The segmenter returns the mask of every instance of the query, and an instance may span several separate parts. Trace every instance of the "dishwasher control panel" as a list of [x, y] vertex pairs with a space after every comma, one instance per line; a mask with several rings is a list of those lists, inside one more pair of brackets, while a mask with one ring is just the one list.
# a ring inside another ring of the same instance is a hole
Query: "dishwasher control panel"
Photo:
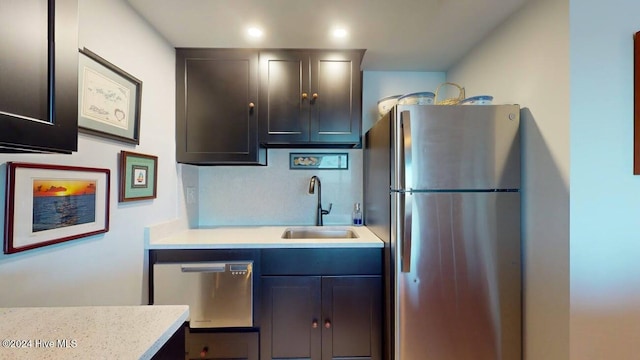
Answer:
[[241, 264], [229, 264], [229, 270], [232, 274], [233, 275], [246, 275], [250, 273], [251, 273], [251, 264], [249, 263], [245, 263]]

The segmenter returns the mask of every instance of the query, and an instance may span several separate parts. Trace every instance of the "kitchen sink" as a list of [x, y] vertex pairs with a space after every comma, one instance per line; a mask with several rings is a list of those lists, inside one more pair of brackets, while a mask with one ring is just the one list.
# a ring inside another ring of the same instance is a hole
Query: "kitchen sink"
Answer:
[[285, 230], [281, 237], [284, 239], [312, 239], [335, 238], [359, 238], [356, 232], [348, 228], [322, 227], [302, 227], [300, 228], [289, 228]]

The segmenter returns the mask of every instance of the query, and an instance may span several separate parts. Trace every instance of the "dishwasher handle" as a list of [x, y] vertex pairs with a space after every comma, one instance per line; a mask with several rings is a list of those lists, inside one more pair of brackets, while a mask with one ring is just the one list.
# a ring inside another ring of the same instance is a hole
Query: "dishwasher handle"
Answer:
[[198, 272], [209, 272], [220, 273], [225, 272], [226, 268], [226, 263], [191, 263], [187, 264], [181, 264], [181, 272], [185, 273]]

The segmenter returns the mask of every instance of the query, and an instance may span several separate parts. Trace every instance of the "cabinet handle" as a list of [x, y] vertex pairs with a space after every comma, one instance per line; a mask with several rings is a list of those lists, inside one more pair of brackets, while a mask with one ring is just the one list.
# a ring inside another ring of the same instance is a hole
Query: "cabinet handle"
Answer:
[[330, 329], [331, 327], [331, 322], [328, 318], [327, 320], [325, 320], [324, 326], [326, 329]]
[[255, 104], [252, 102], [249, 103], [249, 108], [252, 109], [255, 107]]
[[305, 92], [301, 94], [301, 96], [303, 100], [308, 98], [308, 94]]
[[316, 319], [315, 318], [312, 322], [312, 328], [318, 328], [318, 320]]
[[203, 347], [203, 348], [200, 353], [200, 357], [202, 358], [206, 358], [209, 351], [208, 347], [207, 346]]
[[313, 93], [312, 95], [312, 99], [315, 100], [319, 97], [318, 93]]

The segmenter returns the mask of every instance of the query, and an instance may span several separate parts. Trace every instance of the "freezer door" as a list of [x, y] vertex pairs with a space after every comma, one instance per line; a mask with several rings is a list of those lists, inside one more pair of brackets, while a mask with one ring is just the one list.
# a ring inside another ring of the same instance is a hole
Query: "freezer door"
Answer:
[[394, 146], [408, 163], [397, 170], [406, 172], [399, 179], [398, 189], [446, 190], [455, 189], [520, 189], [520, 160], [519, 105], [452, 106], [414, 105], [397, 107], [396, 132], [401, 134]]
[[[394, 203], [412, 203], [412, 213], [410, 250], [402, 247], [409, 245], [404, 238], [399, 239], [394, 255], [401, 260], [396, 263], [395, 359], [448, 360], [472, 359], [477, 360], [516, 360], [521, 358], [521, 255], [520, 232], [520, 194], [516, 192], [489, 192], [467, 193], [443, 192], [439, 193], [396, 193]], [[408, 253], [411, 261], [408, 272], [402, 272], [403, 263]], [[399, 225], [399, 236], [404, 233]]]

